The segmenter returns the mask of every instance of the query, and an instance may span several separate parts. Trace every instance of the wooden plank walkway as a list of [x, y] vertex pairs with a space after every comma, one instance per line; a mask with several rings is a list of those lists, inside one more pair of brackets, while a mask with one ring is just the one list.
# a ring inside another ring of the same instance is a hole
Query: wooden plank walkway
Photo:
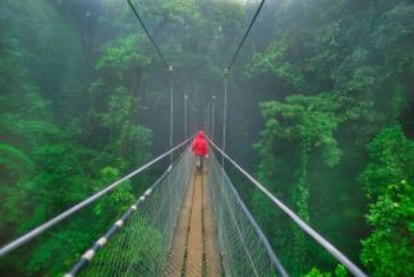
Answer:
[[180, 277], [184, 276], [193, 277], [200, 277], [202, 276], [215, 277], [222, 275], [221, 264], [214, 233], [214, 221], [212, 215], [212, 211], [210, 195], [207, 185], [206, 177], [207, 169], [205, 168], [203, 172], [194, 171], [183, 203], [175, 232], [171, 250], [168, 257], [168, 262], [165, 271], [165, 276]]

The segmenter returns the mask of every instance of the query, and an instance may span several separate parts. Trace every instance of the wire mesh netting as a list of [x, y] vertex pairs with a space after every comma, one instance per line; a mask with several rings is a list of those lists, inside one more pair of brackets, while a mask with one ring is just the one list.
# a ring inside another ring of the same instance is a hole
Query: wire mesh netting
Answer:
[[[214, 147], [236, 170], [239, 173], [262, 192], [251, 196], [256, 196], [255, 201], [255, 214], [259, 215], [261, 226], [265, 226], [266, 234], [264, 234], [239, 196], [238, 191], [244, 192], [245, 199], [248, 199], [246, 192], [253, 193], [245, 188], [246, 184], [240, 186], [240, 180], [236, 183], [239, 185], [237, 191], [223, 169], [219, 167], [217, 160], [214, 161], [215, 172], [222, 170], [222, 186], [227, 186], [235, 197], [237, 203], [250, 222], [266, 249], [266, 253], [281, 276], [288, 276], [287, 271], [292, 276], [306, 276], [314, 274], [327, 275], [331, 275], [331, 273], [324, 273], [320, 271], [319, 266], [323, 266], [324, 269], [335, 272], [337, 276], [347, 276], [347, 269], [355, 276], [367, 276], [362, 270], [341, 252], [274, 195], [225, 153], [210, 141]], [[243, 223], [236, 227], [237, 232], [243, 233]], [[248, 237], [247, 242], [243, 242], [243, 248], [247, 250], [250, 243]], [[249, 262], [253, 265], [254, 257], [251, 253], [246, 254], [248, 258], [253, 257]], [[233, 212], [229, 212], [230, 219], [237, 218]], [[219, 193], [225, 194], [227, 188], [219, 190]], [[257, 276], [258, 271], [253, 268], [253, 274]], [[277, 249], [278, 256], [274, 255], [273, 249]], [[232, 180], [238, 179], [232, 173]], [[222, 235], [218, 237], [220, 242], [226, 240], [221, 240]], [[226, 234], [226, 239], [232, 235]], [[214, 199], [214, 203], [219, 202]], [[211, 173], [213, 176], [218, 174]], [[272, 244], [267, 240], [270, 239]], [[233, 259], [232, 253], [230, 258]], [[231, 248], [229, 252], [233, 251]]]
[[179, 158], [177, 163], [165, 177], [159, 180], [145, 201], [141, 201], [137, 211], [133, 213], [125, 223], [121, 230], [111, 238], [101, 251], [98, 251], [95, 258], [80, 272], [79, 276], [162, 276], [168, 252], [170, 248], [175, 227], [192, 168], [193, 161], [192, 154], [188, 150]]
[[222, 260], [225, 276], [278, 276], [283, 270], [276, 256], [271, 249], [266, 239], [239, 196], [233, 185], [223, 169], [220, 166], [216, 158], [213, 154], [209, 163], [209, 178], [215, 223], [219, 247], [222, 256]]

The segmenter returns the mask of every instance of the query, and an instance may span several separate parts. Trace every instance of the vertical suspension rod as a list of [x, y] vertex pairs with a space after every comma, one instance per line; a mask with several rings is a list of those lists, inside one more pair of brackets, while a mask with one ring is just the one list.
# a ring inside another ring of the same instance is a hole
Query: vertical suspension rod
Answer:
[[[228, 70], [226, 67], [224, 70], [224, 97], [223, 116], [223, 132], [222, 137], [223, 135], [222, 142], [222, 146], [223, 152], [225, 151], [226, 147], [226, 132], [227, 114], [227, 102], [228, 78]], [[221, 160], [221, 165], [224, 169], [224, 155], [222, 155]]]
[[211, 126], [211, 140], [214, 141], [215, 118], [215, 101], [216, 97], [214, 94], [212, 97], [212, 111], [211, 115], [212, 113]]
[[185, 126], [184, 127], [184, 131], [185, 139], [187, 139], [188, 135], [188, 130], [187, 113], [187, 106], [188, 96], [186, 93], [184, 96], [184, 122]]
[[[173, 67], [170, 65], [168, 69], [169, 69], [170, 87], [170, 129], [169, 144], [170, 150], [173, 146], [173, 130], [174, 111], [173, 100], [174, 92], [173, 73]], [[170, 156], [170, 165], [172, 165], [173, 161], [173, 154], [171, 151]]]

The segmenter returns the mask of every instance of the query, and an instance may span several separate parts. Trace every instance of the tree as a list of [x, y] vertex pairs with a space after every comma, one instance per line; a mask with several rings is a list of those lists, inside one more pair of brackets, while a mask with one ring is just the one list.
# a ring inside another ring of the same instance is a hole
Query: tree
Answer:
[[[269, 161], [275, 161], [273, 157], [278, 155], [278, 150], [275, 146], [275, 141], [280, 140], [289, 140], [295, 143], [295, 155], [297, 158], [297, 179], [295, 184], [290, 190], [291, 200], [294, 207], [299, 216], [306, 221], [310, 223], [309, 208], [309, 189], [308, 170], [309, 160], [312, 154], [321, 154], [322, 159], [328, 166], [333, 167], [339, 163], [342, 153], [334, 136], [338, 126], [344, 119], [338, 111], [340, 106], [332, 94], [321, 94], [317, 96], [292, 95], [286, 98], [286, 103], [275, 101], [264, 102], [261, 105], [263, 115], [266, 120], [266, 127], [262, 134], [262, 139], [257, 146], [263, 157], [261, 169], [267, 169]], [[297, 272], [303, 272], [299, 265], [305, 266], [306, 253], [305, 238], [303, 232], [297, 228], [293, 228], [294, 234], [293, 246], [291, 259], [296, 263]], [[269, 164], [274, 167], [274, 162]], [[259, 173], [263, 176], [267, 173]], [[315, 150], [320, 150], [316, 153]]]
[[399, 125], [383, 128], [368, 146], [369, 156], [369, 162], [360, 177], [365, 189], [369, 203], [369, 209], [366, 219], [372, 230], [368, 237], [362, 240], [363, 249], [361, 255], [361, 260], [371, 271], [373, 276], [410, 276], [414, 274], [414, 266], [412, 262], [414, 255], [412, 248], [414, 241], [414, 227], [413, 223], [414, 209], [414, 190], [412, 185], [414, 174], [414, 142], [406, 138]]

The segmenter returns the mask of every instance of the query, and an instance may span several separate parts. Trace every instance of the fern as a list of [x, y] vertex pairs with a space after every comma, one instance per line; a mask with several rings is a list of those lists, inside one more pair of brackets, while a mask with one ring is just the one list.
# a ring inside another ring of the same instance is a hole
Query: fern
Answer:
[[8, 169], [13, 172], [21, 172], [27, 170], [31, 170], [34, 166], [32, 161], [25, 153], [18, 149], [8, 144], [2, 143], [0, 143], [0, 164]]

